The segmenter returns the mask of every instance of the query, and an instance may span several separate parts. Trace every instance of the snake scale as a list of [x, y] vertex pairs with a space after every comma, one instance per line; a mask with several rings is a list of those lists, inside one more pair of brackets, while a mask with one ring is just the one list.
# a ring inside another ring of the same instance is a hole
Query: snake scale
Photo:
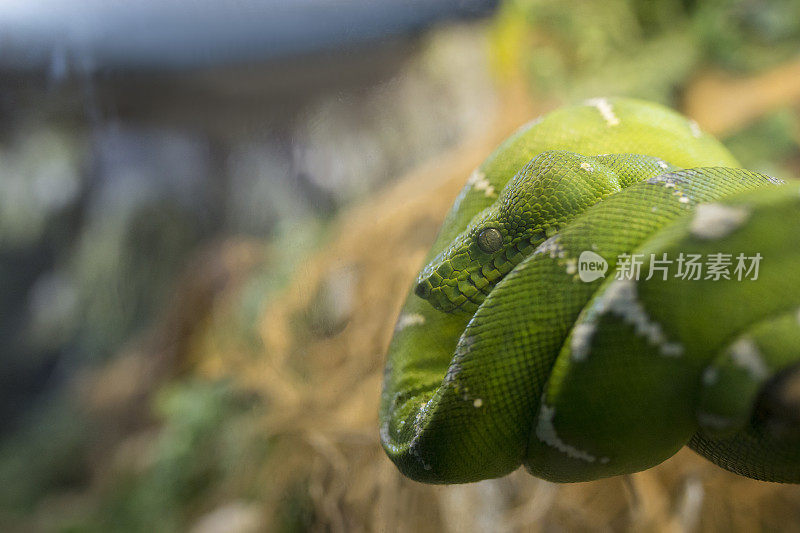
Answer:
[[800, 427], [798, 411], [800, 347], [800, 182], [783, 181], [743, 169], [722, 145], [685, 117], [660, 105], [632, 99], [597, 99], [558, 109], [522, 128], [497, 148], [469, 178], [449, 213], [398, 318], [388, 352], [380, 411], [380, 438], [387, 454], [405, 476], [427, 483], [461, 483], [502, 476], [523, 465], [534, 476], [557, 482], [584, 481], [645, 470], [664, 461], [686, 445], [723, 468], [759, 480], [800, 483]]

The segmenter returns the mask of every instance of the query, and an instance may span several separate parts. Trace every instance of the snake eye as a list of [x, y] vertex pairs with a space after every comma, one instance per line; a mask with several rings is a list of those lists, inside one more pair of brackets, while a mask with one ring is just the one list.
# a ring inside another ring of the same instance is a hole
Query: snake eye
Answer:
[[499, 230], [495, 228], [488, 228], [483, 230], [482, 230], [478, 236], [477, 241], [479, 246], [484, 252], [489, 253], [495, 252], [501, 248], [503, 243], [503, 237]]

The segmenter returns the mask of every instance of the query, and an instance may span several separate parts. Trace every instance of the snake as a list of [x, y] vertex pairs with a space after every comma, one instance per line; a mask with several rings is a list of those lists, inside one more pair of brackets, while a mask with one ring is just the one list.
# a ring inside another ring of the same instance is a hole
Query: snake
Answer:
[[800, 481], [800, 183], [743, 169], [724, 145], [683, 115], [660, 104], [629, 98], [595, 98], [556, 109], [524, 126], [502, 143], [469, 177], [447, 215], [400, 312], [387, 353], [379, 415], [379, 432], [383, 449], [404, 476], [420, 482], [444, 484], [465, 483], [504, 476], [523, 466], [531, 475], [553, 482], [577, 482], [635, 473], [658, 465], [686, 446], [726, 470], [758, 480], [791, 483]]

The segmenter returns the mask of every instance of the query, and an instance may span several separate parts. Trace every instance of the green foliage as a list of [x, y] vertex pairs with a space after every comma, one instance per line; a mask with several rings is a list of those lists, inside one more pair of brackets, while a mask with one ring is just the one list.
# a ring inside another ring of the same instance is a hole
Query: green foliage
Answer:
[[107, 358], [130, 336], [148, 325], [155, 310], [163, 307], [169, 296], [177, 274], [184, 266], [187, 252], [197, 244], [200, 233], [179, 207], [167, 200], [161, 200], [126, 213], [120, 213], [111, 220], [100, 219], [86, 229], [71, 266], [77, 280], [81, 312], [80, 328], [77, 334], [77, 351], [91, 363]]
[[743, 167], [757, 170], [778, 177], [795, 177], [796, 170], [791, 169], [792, 162], [796, 166], [798, 154], [798, 133], [800, 133], [800, 124], [796, 113], [790, 109], [781, 109], [766, 116], [747, 128], [726, 139], [725, 143], [741, 163]]
[[670, 102], [700, 65], [715, 64], [725, 68], [747, 71], [768, 67], [790, 58], [798, 53], [797, 43], [800, 38], [800, 3], [789, 0], [774, 2], [744, 0], [700, 2], [688, 0], [669, 0], [661, 2], [642, 0], [610, 0], [606, 2], [594, 2], [590, 0], [508, 0], [503, 6], [495, 24], [494, 55], [501, 72], [506, 75], [520, 75], [537, 95], [548, 94], [568, 100], [599, 94], [634, 96]]
[[92, 426], [86, 417], [79, 413], [74, 405], [63, 402], [53, 402], [48, 397], [39, 408], [34, 408], [22, 428], [4, 441], [0, 451], [0, 516], [11, 517], [29, 512], [45, 493], [85, 482], [88, 469], [86, 451]]
[[236, 394], [227, 383], [190, 380], [170, 385], [158, 394], [154, 406], [155, 413], [161, 420], [161, 429], [149, 449], [147, 465], [143, 471], [122, 472], [93, 517], [81, 525], [82, 530], [147, 531], [177, 531], [185, 529], [189, 513], [205, 507], [210, 501], [224, 496], [230, 480], [252, 476], [250, 465], [262, 461], [267, 445], [254, 431], [257, 427], [252, 420], [252, 402]]
[[794, 0], [713, 0], [698, 3], [692, 14], [693, 27], [699, 38], [699, 42], [709, 60], [726, 68], [747, 71], [768, 67], [798, 55], [798, 39], [800, 39], [800, 3]]

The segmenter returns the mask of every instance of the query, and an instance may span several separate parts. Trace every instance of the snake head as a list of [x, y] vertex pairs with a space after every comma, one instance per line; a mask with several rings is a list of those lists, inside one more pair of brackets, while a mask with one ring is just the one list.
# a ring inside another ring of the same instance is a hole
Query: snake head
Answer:
[[510, 225], [500, 205], [493, 205], [474, 218], [466, 230], [456, 237], [449, 247], [434, 258], [422, 271], [416, 280], [415, 293], [428, 301], [436, 308], [445, 312], [463, 311], [472, 313], [489, 293], [497, 282], [510, 271], [540, 243], [546, 238], [544, 228], [516, 228]]
[[566, 206], [577, 206], [588, 201], [584, 198], [575, 198], [574, 190], [587, 190], [573, 187], [571, 181], [586, 179], [580, 175], [581, 165], [589, 158], [568, 152], [554, 151], [543, 153], [533, 159], [507, 183], [494, 203], [476, 215], [464, 231], [460, 234], [422, 270], [416, 281], [415, 294], [429, 301], [435, 308], [445, 312], [474, 312], [497, 283], [547, 238], [551, 237], [569, 212]]
[[[659, 159], [633, 154], [612, 154], [601, 156], [586, 156], [564, 151], [546, 151], [535, 157], [507, 183], [494, 203], [476, 215], [464, 231], [460, 234], [422, 270], [416, 281], [415, 294], [429, 301], [435, 308], [445, 312], [474, 312], [497, 283], [547, 238], [551, 237], [566, 223], [587, 208], [632, 182], [659, 174], [669, 167]], [[627, 167], [635, 169], [635, 176], [625, 175]]]

